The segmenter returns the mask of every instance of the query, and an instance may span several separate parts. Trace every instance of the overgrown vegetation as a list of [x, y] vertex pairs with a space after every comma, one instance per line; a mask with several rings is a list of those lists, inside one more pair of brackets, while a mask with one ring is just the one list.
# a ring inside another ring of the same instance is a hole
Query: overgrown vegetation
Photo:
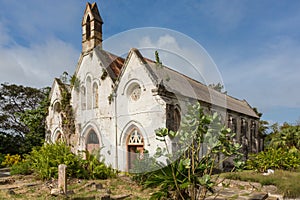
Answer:
[[15, 164], [19, 163], [21, 160], [21, 156], [17, 154], [15, 155], [6, 154], [3, 161], [0, 164], [5, 167], [10, 167]]
[[85, 160], [80, 156], [72, 153], [70, 147], [63, 143], [58, 143], [54, 144], [46, 144], [40, 148], [34, 148], [30, 154], [26, 155], [24, 160], [12, 166], [11, 174], [28, 174], [33, 173], [37, 175], [40, 179], [47, 180], [51, 178], [57, 178], [58, 174], [58, 164], [67, 164], [67, 173], [68, 177], [84, 178], [89, 179], [105, 179], [111, 177], [115, 177], [115, 171], [111, 167], [107, 167], [104, 163], [104, 160], [101, 161], [99, 155], [90, 154], [87, 152], [83, 152], [87, 155]]
[[294, 148], [289, 149], [285, 148], [285, 149], [281, 148], [275, 149], [276, 148], [271, 148], [256, 154], [252, 154], [248, 160], [247, 163], [247, 168], [250, 169], [260, 172], [264, 172], [268, 169], [279, 169], [288, 170], [297, 169], [300, 165], [300, 153], [298, 149]]
[[223, 175], [221, 176], [229, 179], [245, 181], [258, 182], [262, 184], [263, 185], [274, 185], [278, 188], [278, 192], [285, 195], [283, 196], [286, 198], [299, 198], [300, 196], [300, 184], [299, 186], [300, 178], [300, 172], [279, 170], [276, 170], [275, 173], [267, 176], [262, 175], [262, 174], [251, 171], [247, 171], [231, 173], [221, 174]]
[[22, 155], [31, 151], [32, 147], [37, 146], [41, 146], [43, 143], [45, 132], [45, 117], [46, 117], [49, 104], [48, 100], [49, 88], [38, 89], [14, 84], [2, 83], [0, 89], [0, 153], [5, 154], [12, 154], [10, 155], [18, 154]]
[[[156, 159], [165, 160], [168, 165], [156, 160], [154, 168], [160, 168], [153, 172], [146, 173], [137, 177], [143, 183], [145, 187], [158, 187], [158, 191], [153, 193], [151, 199], [204, 199], [208, 191], [213, 192], [212, 188], [215, 184], [212, 175], [214, 170], [219, 168], [220, 164], [230, 157], [234, 159], [234, 164], [241, 166], [238, 151], [241, 145], [232, 143], [233, 134], [230, 129], [225, 128], [220, 119], [219, 115], [215, 113], [212, 115], [206, 115], [198, 103], [193, 105], [189, 105], [188, 112], [184, 117], [182, 121], [180, 131], [176, 132], [170, 131], [165, 128], [160, 129], [156, 131], [157, 139], [165, 145], [165, 148], [157, 148]], [[177, 148], [174, 152], [168, 147], [168, 141], [170, 141], [176, 141]], [[153, 160], [148, 159], [150, 166], [153, 166]], [[143, 175], [145, 181], [143, 182]]]
[[268, 137], [268, 144], [265, 150], [257, 154], [250, 155], [250, 157], [247, 163], [247, 168], [252, 169], [259, 172], [263, 172], [269, 169], [276, 169], [291, 170], [296, 169], [300, 167], [300, 125], [293, 126], [286, 123], [279, 128], [278, 124], [275, 124], [271, 127], [273, 131]]

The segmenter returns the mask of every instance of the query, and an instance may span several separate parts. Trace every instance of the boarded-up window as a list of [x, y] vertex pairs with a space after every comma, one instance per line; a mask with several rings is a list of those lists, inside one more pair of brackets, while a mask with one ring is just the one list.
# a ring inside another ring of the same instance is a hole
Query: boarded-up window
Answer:
[[166, 111], [166, 127], [170, 130], [174, 131], [175, 132], [179, 130], [181, 119], [181, 117], [179, 109], [173, 105], [169, 104], [167, 104]]
[[100, 147], [99, 140], [97, 135], [94, 130], [91, 130], [88, 135], [87, 138], [86, 142], [87, 146], [87, 150], [91, 153], [93, 153], [93, 151], [98, 150]]

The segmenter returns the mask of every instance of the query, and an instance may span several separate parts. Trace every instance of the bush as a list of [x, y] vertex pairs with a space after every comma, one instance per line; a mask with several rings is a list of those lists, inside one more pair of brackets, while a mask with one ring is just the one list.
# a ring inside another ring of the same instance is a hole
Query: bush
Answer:
[[116, 173], [111, 166], [106, 166], [104, 162], [104, 159], [101, 160], [101, 156], [100, 153], [95, 153], [91, 154], [87, 151], [85, 151], [86, 159], [81, 162], [83, 169], [82, 174], [83, 174], [85, 178], [92, 179], [105, 179], [116, 176]]
[[16, 164], [12, 165], [10, 172], [11, 175], [21, 174], [22, 175], [27, 175], [32, 174], [33, 171], [31, 167], [31, 163], [26, 160], [22, 160], [24, 161], [19, 162]]
[[2, 167], [2, 163], [5, 159], [5, 158], [4, 154], [0, 153], [0, 169]]
[[35, 148], [32, 151], [26, 158], [31, 164], [33, 171], [42, 179], [50, 179], [51, 177], [58, 178], [58, 164], [64, 164], [68, 166], [67, 171], [67, 176], [71, 177], [76, 176], [80, 168], [80, 161], [79, 157], [72, 153], [70, 148], [63, 143], [58, 143], [54, 144], [46, 144], [39, 149]]
[[107, 167], [104, 162], [99, 160], [100, 156], [91, 155], [86, 151], [86, 160], [83, 160], [81, 156], [76, 155], [72, 153], [70, 148], [63, 143], [56, 143], [54, 144], [46, 144], [40, 148], [34, 148], [30, 154], [25, 156], [25, 158], [22, 162], [14, 164], [12, 167], [12, 174], [29, 174], [33, 172], [38, 175], [39, 179], [43, 179], [58, 178], [58, 165], [63, 164], [67, 165], [67, 177], [73, 177], [91, 179], [104, 179], [115, 176], [115, 172], [111, 167]]
[[17, 154], [15, 155], [13, 155], [7, 154], [4, 159], [4, 161], [2, 161], [1, 165], [6, 167], [10, 167], [15, 164], [16, 164], [21, 161], [21, 156]]
[[300, 151], [294, 148], [290, 149], [284, 149], [281, 148], [277, 149], [269, 149], [265, 151], [255, 154], [250, 155], [250, 157], [247, 162], [247, 167], [248, 169], [252, 169], [256, 171], [263, 172], [267, 170], [268, 169], [282, 169], [286, 170], [297, 169], [300, 165]]

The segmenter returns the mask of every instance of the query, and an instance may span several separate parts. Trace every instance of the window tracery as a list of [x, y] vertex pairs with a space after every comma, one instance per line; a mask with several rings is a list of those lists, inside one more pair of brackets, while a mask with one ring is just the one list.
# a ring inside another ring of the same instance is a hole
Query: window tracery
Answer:
[[131, 133], [129, 137], [128, 145], [143, 145], [143, 138], [139, 132], [138, 133], [137, 129], [134, 129]]

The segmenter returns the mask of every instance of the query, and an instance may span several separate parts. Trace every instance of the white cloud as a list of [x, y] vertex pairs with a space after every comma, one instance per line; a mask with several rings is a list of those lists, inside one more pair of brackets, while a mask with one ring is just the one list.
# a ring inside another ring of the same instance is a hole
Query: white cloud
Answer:
[[28, 47], [25, 47], [18, 45], [13, 46], [9, 48], [4, 48], [0, 49], [0, 68], [1, 72], [0, 77], [1, 82], [7, 82], [28, 85], [36, 87], [50, 86], [52, 83], [54, 77], [61, 75], [63, 71], [67, 71], [72, 72], [75, 70], [75, 66], [79, 53], [71, 45], [57, 39], [48, 39], [45, 43], [41, 44], [33, 44]]
[[269, 109], [276, 106], [300, 108], [300, 96], [299, 89], [300, 81], [299, 77], [300, 73], [300, 47], [298, 42], [288, 37], [276, 37], [269, 42], [262, 45], [261, 49], [260, 56], [253, 58], [253, 57], [237, 60], [224, 64], [224, 79], [228, 88], [230, 88], [229, 93], [236, 94], [251, 101], [255, 106], [259, 106], [263, 109]]

